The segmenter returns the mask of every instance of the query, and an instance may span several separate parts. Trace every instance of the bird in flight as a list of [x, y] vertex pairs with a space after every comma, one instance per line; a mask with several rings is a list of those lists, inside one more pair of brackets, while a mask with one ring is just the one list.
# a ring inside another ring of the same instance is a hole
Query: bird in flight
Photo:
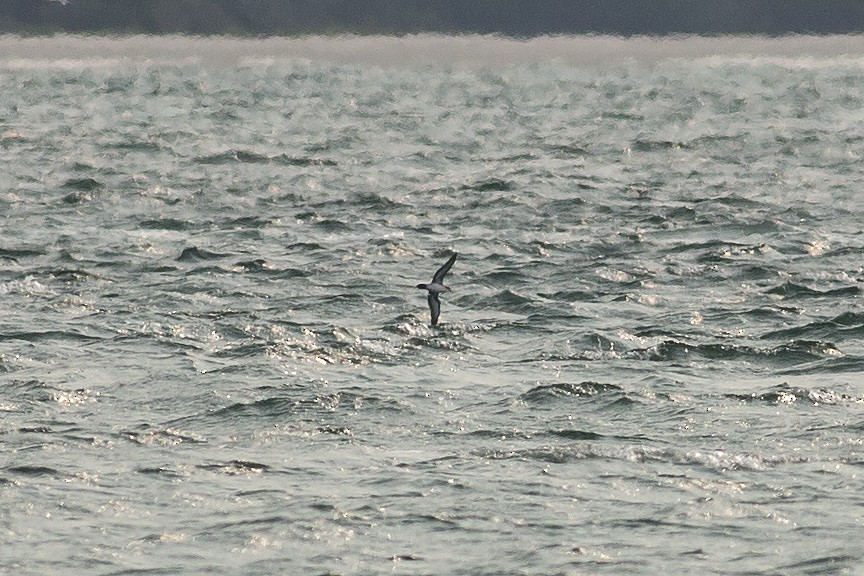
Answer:
[[437, 325], [440, 312], [440, 304], [439, 295], [443, 292], [449, 292], [451, 289], [443, 284], [444, 278], [456, 260], [459, 253], [454, 253], [443, 266], [436, 271], [430, 284], [417, 284], [416, 288], [428, 290], [428, 295], [427, 299], [430, 310], [432, 327]]

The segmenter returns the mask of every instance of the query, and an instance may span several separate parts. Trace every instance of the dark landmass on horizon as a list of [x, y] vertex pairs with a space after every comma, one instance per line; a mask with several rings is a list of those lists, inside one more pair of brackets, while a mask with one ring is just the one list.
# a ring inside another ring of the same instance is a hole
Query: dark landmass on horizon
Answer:
[[686, 34], [712, 35], [751, 34], [774, 36], [793, 34], [847, 34], [864, 32], [864, 0], [640, 0], [199, 0], [0, 0], [0, 32], [31, 35], [62, 33], [107, 34], [168, 34], [270, 36], [324, 34], [369, 34], [400, 35], [420, 33], [469, 34], [497, 34], [516, 37], [568, 34], [661, 35]]

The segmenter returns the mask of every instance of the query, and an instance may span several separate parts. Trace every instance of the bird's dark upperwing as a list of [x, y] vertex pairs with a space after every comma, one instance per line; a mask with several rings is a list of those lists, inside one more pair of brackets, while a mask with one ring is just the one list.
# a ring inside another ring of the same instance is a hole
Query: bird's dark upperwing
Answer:
[[434, 293], [430, 292], [427, 298], [430, 310], [431, 316], [431, 323], [433, 326], [437, 325], [438, 320], [440, 313], [440, 301], [438, 295]]
[[433, 283], [443, 284], [443, 280], [445, 276], [452, 266], [457, 259], [458, 253], [454, 253], [446, 263], [440, 268], [436, 271], [433, 277], [432, 282]]

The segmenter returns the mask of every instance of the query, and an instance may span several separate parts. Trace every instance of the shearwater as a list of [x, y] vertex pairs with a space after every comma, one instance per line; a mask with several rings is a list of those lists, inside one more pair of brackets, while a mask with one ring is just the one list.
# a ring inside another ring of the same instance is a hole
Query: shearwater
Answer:
[[440, 304], [439, 295], [443, 292], [449, 292], [451, 289], [443, 284], [444, 277], [453, 265], [459, 253], [454, 253], [447, 262], [436, 271], [434, 275], [431, 283], [425, 284], [421, 283], [416, 286], [418, 288], [428, 290], [429, 293], [427, 299], [430, 310], [432, 326], [436, 326], [440, 315]]

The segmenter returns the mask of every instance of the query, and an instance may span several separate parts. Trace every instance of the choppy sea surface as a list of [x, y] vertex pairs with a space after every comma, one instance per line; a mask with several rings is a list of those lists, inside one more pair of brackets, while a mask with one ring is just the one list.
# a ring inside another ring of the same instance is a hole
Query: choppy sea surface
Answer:
[[[0, 570], [3, 574], [660, 574], [864, 574], [864, 311], [861, 294], [864, 278], [864, 38], [698, 39], [313, 38], [294, 40], [3, 37], [0, 70]], [[416, 287], [456, 251], [439, 327], [430, 327], [425, 293]]]

